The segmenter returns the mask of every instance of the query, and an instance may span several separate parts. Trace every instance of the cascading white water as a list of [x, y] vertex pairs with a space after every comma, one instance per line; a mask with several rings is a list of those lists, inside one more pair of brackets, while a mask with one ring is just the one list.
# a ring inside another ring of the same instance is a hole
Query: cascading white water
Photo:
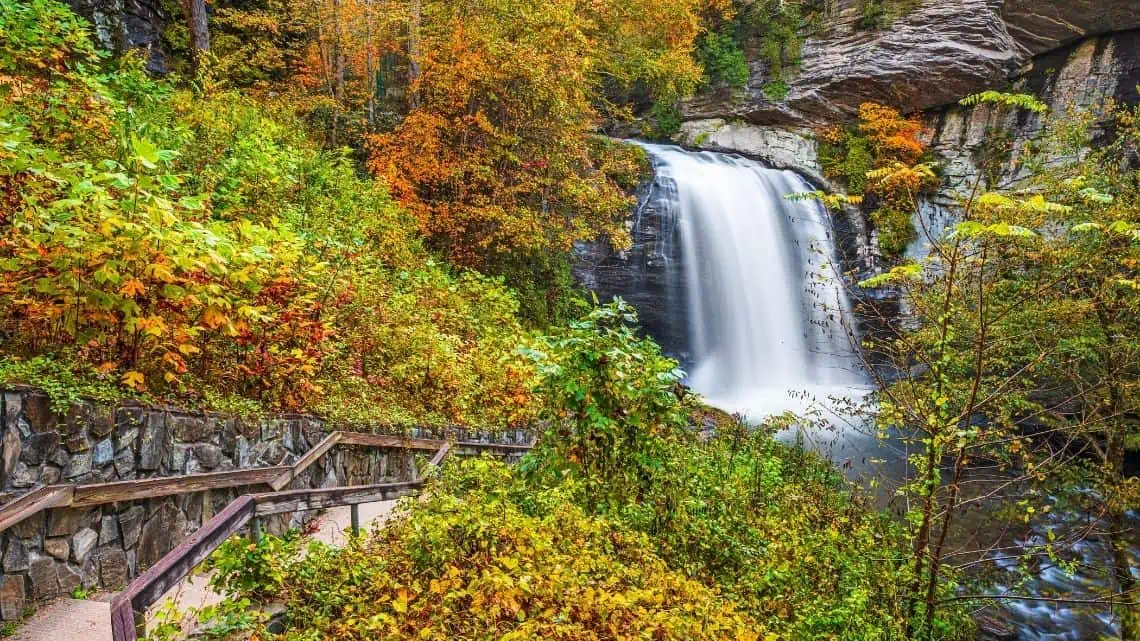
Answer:
[[786, 196], [811, 190], [809, 185], [792, 172], [769, 169], [744, 158], [711, 153], [690, 153], [675, 147], [644, 145], [654, 162], [659, 188], [658, 209], [668, 211], [676, 222], [682, 260], [691, 367], [690, 386], [719, 408], [756, 418], [802, 408], [805, 396], [845, 395], [865, 383], [842, 319], [849, 310], [841, 279], [835, 269], [835, 247], [827, 214], [817, 202], [789, 200]]

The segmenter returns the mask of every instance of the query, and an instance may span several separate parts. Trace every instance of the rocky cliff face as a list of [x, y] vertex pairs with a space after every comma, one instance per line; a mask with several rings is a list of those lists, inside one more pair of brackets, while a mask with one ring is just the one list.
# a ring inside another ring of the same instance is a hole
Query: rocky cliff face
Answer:
[[148, 67], [152, 72], [163, 73], [167, 70], [166, 58], [162, 42], [163, 31], [170, 17], [163, 8], [161, 0], [70, 0], [71, 6], [76, 13], [92, 21], [98, 43], [102, 48], [119, 53], [135, 49], [145, 50], [148, 56]]
[[789, 90], [785, 100], [775, 101], [765, 96], [763, 86], [772, 79], [764, 62], [754, 61], [749, 86], [735, 94], [723, 92], [693, 100], [684, 109], [687, 120], [738, 119], [757, 125], [802, 126], [848, 119], [862, 102], [875, 101], [900, 107], [910, 113], [948, 105], [979, 89], [1000, 86], [1023, 73], [1033, 58], [1088, 37], [1140, 27], [1140, 2], [1127, 0], [925, 0], [882, 30], [859, 30], [860, 4], [857, 0], [836, 0], [818, 32], [805, 40], [799, 71], [785, 78]]
[[[971, 108], [953, 106], [928, 112], [926, 118], [930, 126], [928, 143], [942, 162], [946, 181], [938, 200], [947, 204], [979, 179], [984, 189], [1010, 186], [1024, 176], [1025, 169], [1017, 162], [1025, 148], [1043, 133], [1045, 123], [1041, 115], [1014, 112], [984, 105]], [[1140, 104], [1140, 29], [1087, 39], [1049, 52], [1034, 59], [1026, 71], [1010, 83], [1012, 89], [1033, 94], [1049, 105], [1051, 113], [1061, 114], [1075, 110], [1095, 108], [1110, 101], [1125, 104]], [[987, 158], [1003, 163], [1002, 169], [979, 177], [979, 163]], [[1001, 153], [1001, 157], [993, 158], [993, 153]]]

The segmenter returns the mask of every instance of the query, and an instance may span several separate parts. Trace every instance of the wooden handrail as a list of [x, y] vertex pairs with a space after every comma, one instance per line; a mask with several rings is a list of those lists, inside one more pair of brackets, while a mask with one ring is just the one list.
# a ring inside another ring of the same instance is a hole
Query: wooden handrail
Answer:
[[[140, 575], [113, 599], [111, 606], [112, 634], [113, 641], [136, 641], [145, 624], [145, 611], [211, 554], [219, 546], [253, 520], [270, 515], [341, 506], [352, 506], [352, 527], [355, 533], [360, 528], [356, 507], [360, 504], [393, 499], [410, 494], [422, 487], [423, 480], [408, 482], [337, 488], [278, 491], [240, 496], [152, 567]], [[444, 441], [429, 463], [429, 467], [439, 466], [451, 451], [451, 444]]]
[[75, 487], [71, 485], [54, 485], [43, 487], [33, 490], [6, 504], [0, 511], [0, 533], [37, 513], [42, 510], [69, 505], [73, 498]]
[[[373, 447], [393, 447], [437, 451], [450, 442], [436, 439], [421, 439], [339, 431], [334, 431], [307, 452], [292, 466], [265, 467], [231, 471], [164, 477], [85, 485], [55, 485], [35, 489], [0, 507], [0, 533], [41, 511], [62, 507], [88, 507], [110, 503], [191, 493], [207, 490], [249, 486], [266, 485], [275, 490], [283, 489], [337, 444]], [[529, 450], [531, 446], [473, 442], [459, 442], [456, 447], [480, 449], [503, 453], [515, 453]]]

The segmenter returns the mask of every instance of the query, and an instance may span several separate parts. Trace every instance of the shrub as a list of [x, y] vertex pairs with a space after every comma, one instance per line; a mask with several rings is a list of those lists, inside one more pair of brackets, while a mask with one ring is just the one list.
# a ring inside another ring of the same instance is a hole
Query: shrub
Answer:
[[707, 32], [701, 40], [697, 52], [697, 56], [705, 72], [706, 82], [713, 85], [722, 84], [742, 89], [749, 81], [750, 73], [745, 54], [730, 33]]
[[756, 640], [764, 630], [711, 589], [670, 569], [654, 554], [645, 536], [593, 517], [549, 491], [534, 498], [551, 508], [543, 514], [528, 514], [509, 496], [515, 487], [509, 470], [501, 464], [478, 458], [453, 466], [424, 502], [405, 502], [406, 512], [370, 538], [353, 541], [341, 550], [313, 544], [304, 559], [291, 565], [281, 593], [288, 601], [287, 637], [350, 639], [481, 639], [491, 635], [499, 639], [570, 639]]
[[916, 235], [910, 218], [920, 198], [938, 185], [938, 179], [931, 165], [922, 161], [927, 152], [919, 138], [924, 128], [917, 119], [904, 117], [895, 109], [874, 103], [860, 105], [858, 124], [826, 129], [818, 133], [820, 161], [826, 175], [843, 181], [850, 195], [871, 197], [861, 201], [871, 209], [870, 218], [879, 233], [879, 248], [889, 257], [899, 257]]
[[[325, 411], [332, 419], [382, 424], [424, 422], [501, 426], [530, 417], [530, 367], [515, 351], [525, 335], [517, 319], [518, 302], [501, 282], [446, 268], [428, 255], [416, 220], [394, 204], [383, 184], [361, 177], [346, 152], [324, 150], [305, 136], [305, 127], [288, 104], [255, 101], [234, 91], [182, 90], [147, 76], [138, 57], [99, 67], [85, 27], [62, 4], [39, 0], [26, 4], [0, 3], [0, 26], [6, 35], [0, 55], [0, 216], [0, 326], [9, 358], [0, 372], [6, 382], [39, 383], [70, 399], [73, 390], [139, 395], [240, 409], [243, 413], [277, 409]], [[26, 65], [42, 56], [46, 66]]]

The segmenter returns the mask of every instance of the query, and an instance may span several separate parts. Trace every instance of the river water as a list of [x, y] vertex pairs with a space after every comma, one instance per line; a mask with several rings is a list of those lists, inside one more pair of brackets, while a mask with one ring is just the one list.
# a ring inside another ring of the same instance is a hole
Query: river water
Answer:
[[[676, 147], [642, 144], [653, 161], [656, 179], [649, 196], [652, 211], [666, 219], [670, 237], [659, 242], [675, 243], [681, 266], [668, 272], [684, 303], [678, 314], [685, 334], [683, 351], [662, 340], [664, 349], [678, 354], [690, 372], [688, 384], [716, 407], [757, 420], [780, 413], [814, 411], [820, 420], [796, 436], [838, 463], [854, 478], [881, 477], [879, 488], [897, 486], [907, 473], [906, 453], [900, 442], [876, 439], [864, 426], [843, 418], [841, 408], [829, 416], [829, 409], [858, 403], [870, 390], [869, 380], [860, 365], [845, 282], [839, 271], [835, 237], [828, 214], [817, 202], [787, 198], [813, 189], [794, 172], [770, 169], [748, 159], [723, 154], [688, 152]], [[1027, 580], [1012, 557], [1018, 549], [1031, 550], [1049, 536], [1088, 525], [1078, 514], [1057, 510], [1014, 533], [1003, 531], [992, 536], [1012, 549], [993, 553], [985, 566], [989, 592], [1006, 590], [1021, 595], [1087, 597], [1112, 586], [1106, 571], [1112, 557], [1104, 540], [1095, 536], [1074, 546], [1066, 553], [1077, 569], [1071, 573], [1053, 562], [1034, 567]], [[1101, 635], [1119, 635], [1113, 614], [1099, 606], [1081, 607], [1038, 601], [1011, 600], [989, 614], [1011, 624], [1019, 641], [1093, 641]], [[1140, 548], [1132, 550], [1135, 561], [1140, 561]]]

